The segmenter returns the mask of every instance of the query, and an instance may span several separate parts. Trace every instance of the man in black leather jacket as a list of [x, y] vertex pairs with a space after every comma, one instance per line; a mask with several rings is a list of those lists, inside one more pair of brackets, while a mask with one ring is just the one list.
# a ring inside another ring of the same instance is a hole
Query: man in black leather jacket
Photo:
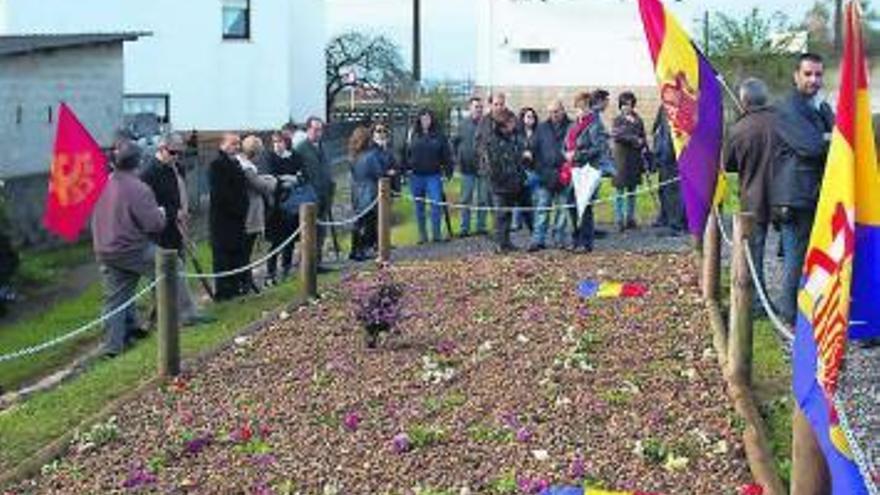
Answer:
[[794, 87], [790, 94], [777, 105], [776, 132], [779, 144], [772, 171], [770, 197], [773, 220], [781, 226], [784, 261], [782, 294], [779, 306], [782, 317], [790, 324], [794, 323], [797, 313], [797, 294], [805, 255], [811, 232], [825, 167], [834, 121], [834, 115], [829, 105], [818, 96], [823, 84], [823, 62], [820, 56], [808, 52], [798, 56], [794, 74]]

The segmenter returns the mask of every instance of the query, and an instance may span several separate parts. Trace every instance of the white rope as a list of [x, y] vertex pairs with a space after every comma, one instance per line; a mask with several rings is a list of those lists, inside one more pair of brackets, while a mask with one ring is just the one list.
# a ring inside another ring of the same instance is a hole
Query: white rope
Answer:
[[217, 273], [208, 273], [208, 274], [184, 272], [179, 272], [178, 275], [187, 279], [209, 279], [226, 277], [249, 271], [258, 266], [266, 262], [270, 258], [278, 254], [298, 236], [302, 230], [301, 226], [274, 249], [268, 252], [263, 257], [244, 266], [238, 268]]
[[722, 238], [727, 245], [730, 246], [733, 244], [731, 238], [726, 231], [723, 220], [720, 210], [716, 207], [714, 207], [716, 221], [717, 221]]
[[837, 412], [839, 424], [849, 445], [853, 459], [861, 473], [867, 489], [870, 495], [878, 495], [878, 489], [871, 472], [869, 468], [869, 463], [867, 460], [867, 456], [852, 433], [844, 406], [836, 393], [833, 401]]
[[[492, 206], [476, 206], [457, 203], [453, 203], [446, 201], [437, 201], [424, 197], [418, 197], [414, 196], [410, 193], [395, 193], [395, 196], [407, 199], [411, 201], [463, 210], [495, 212], [506, 211], [536, 212], [541, 211], [551, 211], [569, 209], [574, 209], [578, 206], [575, 204], [560, 204], [543, 207], [539, 206], [516, 206], [512, 207]], [[595, 200], [588, 203], [588, 206], [614, 202], [618, 197], [623, 197], [636, 196], [655, 191], [666, 186], [680, 181], [680, 177], [676, 177], [651, 186], [620, 194], [616, 194], [610, 197]]]
[[785, 339], [786, 343], [790, 346], [794, 339], [794, 335], [790, 329], [779, 317], [775, 312], [763, 285], [759, 280], [758, 272], [753, 257], [750, 246], [748, 242], [744, 242], [745, 251], [745, 255], [753, 283], [756, 288], [758, 295], [764, 309], [777, 332]]
[[379, 200], [378, 195], [372, 203], [354, 217], [345, 220], [335, 221], [318, 221], [317, 225], [321, 226], [334, 227], [343, 226], [355, 223], [356, 222], [368, 214], [372, 209], [378, 205]]
[[43, 343], [0, 356], [0, 363], [13, 360], [35, 354], [74, 338], [103, 323], [135, 303], [139, 298], [153, 289], [157, 284], [161, 277], [151, 281], [148, 285], [129, 299], [109, 312], [94, 320], [68, 333]]

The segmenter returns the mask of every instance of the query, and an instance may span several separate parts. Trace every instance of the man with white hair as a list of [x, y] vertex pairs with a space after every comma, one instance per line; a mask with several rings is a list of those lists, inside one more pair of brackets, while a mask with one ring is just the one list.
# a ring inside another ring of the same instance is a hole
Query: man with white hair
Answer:
[[739, 172], [741, 209], [755, 215], [755, 226], [749, 241], [749, 247], [756, 265], [760, 284], [764, 286], [764, 274], [763, 265], [767, 230], [770, 219], [769, 192], [771, 172], [778, 147], [777, 136], [775, 132], [776, 115], [769, 103], [768, 87], [761, 79], [749, 78], [740, 85], [739, 98], [742, 107], [745, 111], [731, 129], [726, 149], [725, 168], [728, 172]]

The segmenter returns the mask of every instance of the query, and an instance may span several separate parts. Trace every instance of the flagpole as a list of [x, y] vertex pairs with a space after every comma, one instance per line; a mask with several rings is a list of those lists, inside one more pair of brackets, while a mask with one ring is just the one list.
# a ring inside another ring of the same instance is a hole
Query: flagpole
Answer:
[[744, 114], [745, 110], [735, 92], [729, 86], [724, 78], [721, 74], [716, 74], [716, 78], [733, 102], [735, 103], [740, 114]]

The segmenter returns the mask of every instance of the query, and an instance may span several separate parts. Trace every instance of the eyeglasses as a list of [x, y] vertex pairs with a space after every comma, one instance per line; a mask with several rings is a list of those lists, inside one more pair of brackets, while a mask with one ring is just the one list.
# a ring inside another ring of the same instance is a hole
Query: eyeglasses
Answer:
[[382, 128], [378, 128], [374, 130], [375, 133], [380, 134], [386, 134], [388, 133], [387, 129]]

